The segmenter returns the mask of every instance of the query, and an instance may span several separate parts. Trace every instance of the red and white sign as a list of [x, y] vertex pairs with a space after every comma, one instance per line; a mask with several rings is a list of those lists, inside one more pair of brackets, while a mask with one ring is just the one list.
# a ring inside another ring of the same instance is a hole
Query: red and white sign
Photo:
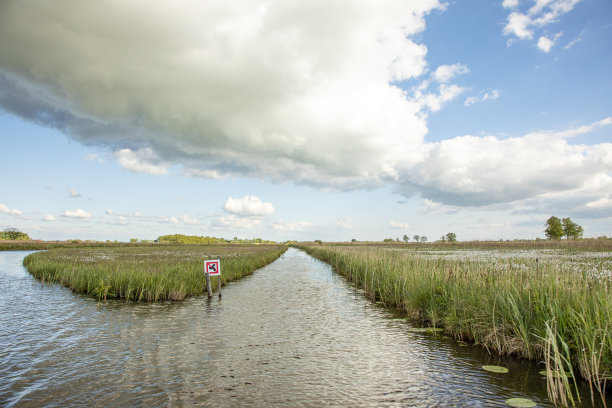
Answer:
[[208, 260], [206, 261], [205, 262], [205, 272], [209, 274], [211, 276], [218, 276], [221, 274], [220, 261], [221, 260]]

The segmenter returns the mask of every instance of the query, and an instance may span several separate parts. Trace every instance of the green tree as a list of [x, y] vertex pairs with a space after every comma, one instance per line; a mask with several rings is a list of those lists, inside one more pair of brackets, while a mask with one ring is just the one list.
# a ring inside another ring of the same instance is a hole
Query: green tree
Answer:
[[446, 234], [446, 240], [449, 242], [456, 242], [457, 238], [455, 233], [450, 232]]
[[420, 236], [418, 235], [414, 235], [413, 238], [415, 242], [419, 242], [420, 238]]
[[575, 223], [568, 217], [562, 219], [563, 235], [567, 237], [567, 240], [571, 239], [577, 239], [582, 238], [583, 234], [583, 227]]
[[7, 228], [1, 233], [0, 234], [0, 239], [11, 240], [30, 240], [30, 238], [28, 234], [22, 232], [16, 228], [12, 227], [8, 228]]
[[405, 242], [409, 242], [410, 238], [405, 234], [404, 233], [403, 240]]
[[421, 236], [420, 239], [421, 242], [427, 242], [428, 238], [425, 236]]
[[564, 235], [564, 231], [562, 223], [560, 219], [552, 215], [546, 222], [545, 234], [548, 239], [552, 239], [559, 240]]

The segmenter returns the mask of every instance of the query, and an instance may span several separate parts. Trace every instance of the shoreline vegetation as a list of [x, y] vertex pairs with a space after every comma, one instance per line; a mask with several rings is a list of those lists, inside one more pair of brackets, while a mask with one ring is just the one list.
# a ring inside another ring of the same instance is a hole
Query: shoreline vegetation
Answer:
[[593, 402], [598, 394], [603, 401], [612, 381], [612, 247], [609, 240], [580, 240], [567, 242], [493, 243], [482, 245], [472, 243], [434, 244], [404, 244], [386, 245], [376, 244], [302, 243], [294, 246], [331, 265], [335, 271], [363, 289], [369, 298], [403, 310], [409, 318], [422, 325], [442, 328], [458, 341], [469, 341], [501, 354], [518, 356], [545, 362], [549, 397], [553, 403], [563, 405], [573, 404], [580, 376], [588, 382]]
[[[129, 301], [154, 301], [179, 300], [206, 293], [206, 285], [203, 263], [205, 259], [220, 259], [222, 267], [221, 282], [222, 286], [229, 282], [237, 280], [274, 261], [286, 251], [287, 245], [247, 245], [225, 244], [217, 245], [117, 244], [84, 246], [73, 247], [55, 247], [51, 245], [45, 248], [33, 247], [23, 249], [55, 249], [31, 254], [24, 258], [24, 265], [33, 276], [43, 282], [57, 282], [77, 293], [84, 294], [105, 301], [109, 299], [121, 299]], [[217, 279], [212, 279], [212, 289], [217, 291]]]

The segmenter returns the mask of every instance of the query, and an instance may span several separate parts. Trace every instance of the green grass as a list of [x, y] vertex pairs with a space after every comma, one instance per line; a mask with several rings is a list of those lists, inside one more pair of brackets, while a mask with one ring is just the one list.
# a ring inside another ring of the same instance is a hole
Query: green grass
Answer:
[[[222, 284], [239, 279], [270, 263], [279, 257], [288, 248], [283, 245], [147, 245], [77, 248], [64, 248], [30, 254], [24, 260], [24, 264], [33, 276], [45, 282], [58, 282], [76, 292], [88, 295], [101, 300], [112, 299], [122, 299], [136, 301], [151, 301], [180, 300], [206, 292], [203, 264], [204, 259], [221, 259], [222, 274], [221, 278]], [[219, 279], [215, 278], [211, 280], [213, 289], [217, 289]]]
[[[314, 245], [298, 246], [317, 258], [332, 265], [336, 271], [363, 288], [370, 298], [402, 309], [412, 318], [423, 324], [443, 328], [457, 339], [468, 340], [502, 354], [511, 354], [546, 362], [549, 372], [549, 395], [554, 402], [571, 402], [577, 372], [591, 384], [592, 395], [605, 394], [607, 381], [612, 375], [612, 252], [584, 252], [559, 248], [522, 251], [465, 251], [419, 250], [415, 247], [396, 248], [361, 245]], [[571, 373], [571, 377], [551, 375], [559, 371]]]

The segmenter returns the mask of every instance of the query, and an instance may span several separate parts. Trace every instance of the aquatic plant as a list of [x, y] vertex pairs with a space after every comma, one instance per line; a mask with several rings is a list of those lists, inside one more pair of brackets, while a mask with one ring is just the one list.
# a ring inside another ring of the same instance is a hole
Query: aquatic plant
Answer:
[[579, 375], [590, 383], [592, 395], [606, 394], [607, 381], [612, 375], [612, 252], [589, 252], [572, 249], [546, 248], [514, 251], [497, 248], [493, 251], [474, 248], [464, 251], [454, 248], [395, 247], [363, 245], [304, 245], [298, 246], [315, 257], [332, 265], [336, 271], [362, 288], [369, 298], [404, 309], [409, 317], [425, 325], [440, 327], [457, 339], [469, 341], [502, 354], [511, 354], [546, 362], [549, 396], [554, 403], [570, 404]]
[[[76, 292], [88, 295], [104, 301], [108, 299], [122, 299], [136, 301], [182, 300], [187, 297], [201, 294], [206, 291], [203, 264], [204, 259], [221, 259], [223, 271], [221, 278], [222, 284], [238, 279], [277, 259], [288, 248], [283, 245], [178, 245], [176, 246], [140, 246], [136, 247], [122, 246], [95, 248], [75, 248], [55, 249], [28, 255], [24, 260], [24, 265], [34, 277], [47, 282], [58, 282]], [[212, 279], [213, 290], [218, 284], [218, 279]]]

